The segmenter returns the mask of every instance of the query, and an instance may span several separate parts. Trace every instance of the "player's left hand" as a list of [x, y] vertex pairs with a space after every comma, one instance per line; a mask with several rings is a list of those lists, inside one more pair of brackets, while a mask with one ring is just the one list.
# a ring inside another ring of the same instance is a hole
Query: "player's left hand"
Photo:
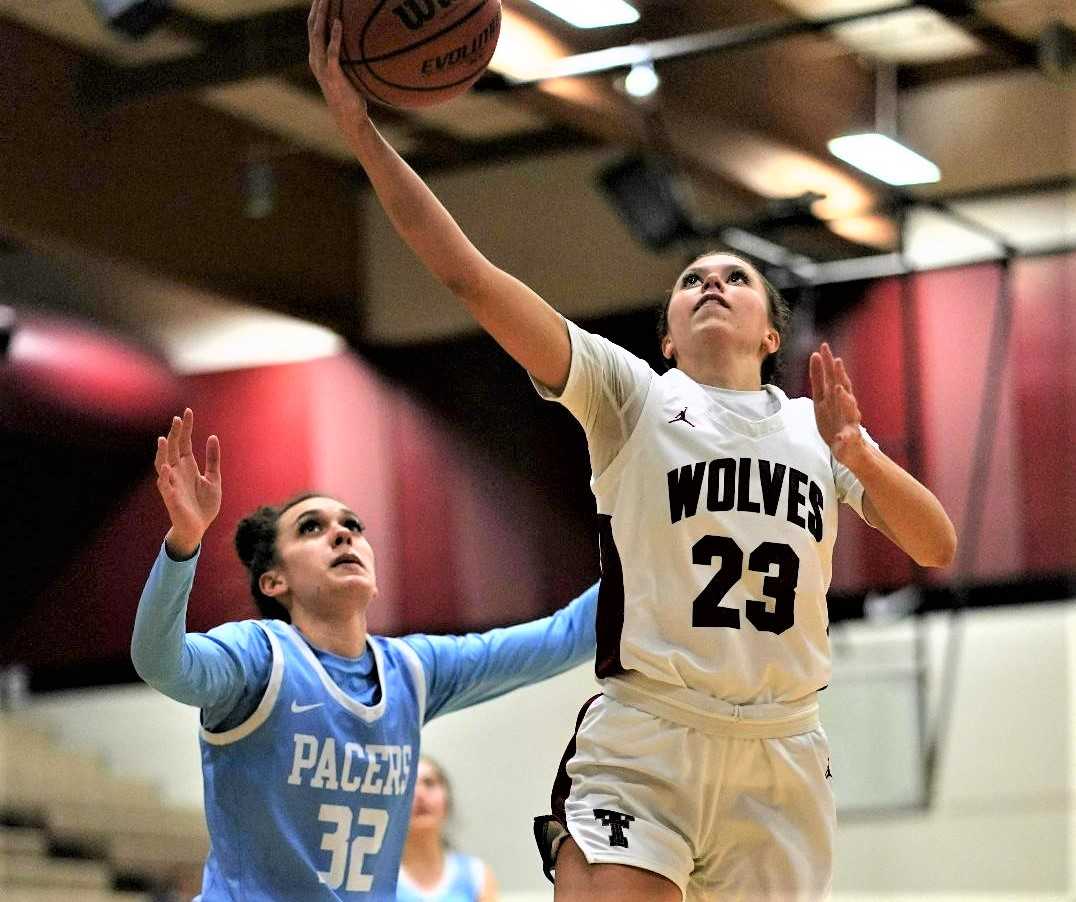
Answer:
[[837, 460], [846, 466], [850, 466], [866, 446], [860, 427], [861, 417], [851, 384], [842, 360], [834, 357], [828, 344], [823, 342], [820, 349], [811, 355], [809, 371], [816, 421], [819, 432]]
[[330, 110], [340, 128], [346, 132], [368, 118], [368, 108], [365, 100], [349, 81], [340, 64], [343, 24], [339, 17], [340, 2], [330, 4], [329, 0], [313, 0], [308, 18], [309, 65], [321, 89]]

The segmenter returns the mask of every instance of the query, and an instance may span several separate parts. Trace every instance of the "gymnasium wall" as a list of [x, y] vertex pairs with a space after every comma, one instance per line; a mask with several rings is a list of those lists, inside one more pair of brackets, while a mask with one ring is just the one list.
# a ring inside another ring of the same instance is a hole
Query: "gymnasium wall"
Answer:
[[[914, 580], [938, 584], [958, 579], [986, 583], [1076, 570], [1076, 395], [1076, 254], [1020, 259], [1012, 264], [1010, 341], [1000, 357], [991, 346], [1002, 276], [998, 265], [988, 263], [912, 275], [904, 287], [898, 279], [881, 280], [866, 289], [861, 303], [819, 330], [847, 359], [866, 425], [885, 450], [919, 476], [942, 499], [963, 540], [969, 537], [966, 516], [972, 495], [983, 495], [981, 532], [973, 560], [959, 556], [956, 568], [919, 574], [880, 537], [844, 516], [834, 571], [834, 589], [859, 589]], [[987, 471], [977, 469], [975, 445], [984, 416], [990, 456]], [[997, 392], [987, 395], [988, 382], [1000, 369]]]
[[[238, 518], [258, 505], [309, 488], [340, 494], [367, 518], [379, 560], [382, 595], [371, 616], [375, 628], [387, 632], [464, 629], [523, 619], [556, 607], [598, 577], [582, 431], [565, 411], [537, 400], [522, 373], [487, 339], [466, 337], [454, 342], [368, 350], [385, 377], [351, 353], [295, 364], [240, 369], [185, 377], [178, 394], [196, 410], [197, 448], [212, 428], [224, 444], [225, 501], [222, 513], [207, 539], [191, 604], [192, 629], [251, 613], [244, 577], [229, 544]], [[912, 276], [905, 296], [897, 279], [822, 294], [817, 329], [848, 359], [867, 427], [894, 458], [911, 467], [942, 499], [962, 534], [970, 494], [984, 493], [981, 540], [975, 559], [948, 571], [920, 573], [881, 536], [844, 511], [834, 571], [834, 593], [896, 588], [910, 581], [941, 585], [956, 579], [984, 583], [1076, 572], [1076, 329], [1072, 309], [1076, 255], [1022, 259], [1014, 262], [1012, 338], [1008, 355], [990, 360], [987, 348], [998, 289], [998, 270], [992, 263]], [[0, 660], [66, 672], [59, 684], [79, 685], [79, 671], [95, 661], [124, 667], [137, 597], [168, 524], [151, 478], [152, 435], [146, 434], [140, 458], [129, 448], [115, 458], [130, 473], [106, 510], [63, 537], [63, 554], [36, 567], [44, 586], [6, 611], [22, 610], [0, 640]], [[643, 355], [653, 356], [652, 320], [646, 311], [589, 324]], [[987, 373], [999, 369], [1002, 376], [986, 417], [992, 450], [989, 473], [974, 472], [973, 455]], [[47, 456], [22, 462], [16, 494], [35, 484], [41, 509], [57, 481]], [[78, 479], [54, 503], [78, 508]], [[803, 354], [792, 360], [790, 390], [803, 381]], [[72, 449], [73, 475], [85, 461]], [[93, 471], [110, 466], [107, 458], [92, 461]]]
[[[302, 363], [244, 369], [187, 377], [179, 395], [196, 413], [195, 449], [200, 459], [210, 431], [221, 438], [224, 499], [221, 514], [206, 535], [190, 605], [189, 628], [206, 629], [225, 620], [255, 615], [245, 576], [231, 545], [237, 520], [262, 503], [275, 503], [308, 488], [340, 496], [364, 517], [375, 552], [381, 593], [371, 610], [371, 629], [389, 633], [457, 629], [518, 621], [541, 615], [583, 590], [597, 575], [589, 559], [571, 548], [588, 549], [587, 536], [563, 545], [545, 539], [547, 529], [568, 536], [581, 528], [565, 519], [540, 491], [488, 462], [481, 447], [453, 432], [413, 398], [383, 380], [355, 356], [345, 354]], [[79, 684], [79, 666], [106, 661], [126, 666], [134, 614], [141, 589], [169, 524], [151, 470], [154, 440], [147, 434], [139, 478], [85, 534], [67, 536], [62, 559], [47, 574], [46, 583], [0, 641], [1, 660], [24, 663], [32, 672], [57, 670], [69, 685]]]
[[[962, 902], [1071, 899], [1076, 892], [1076, 718], [1071, 706], [1076, 694], [1076, 601], [1056, 604], [998, 608], [966, 615], [961, 652], [950, 655], [951, 624], [945, 616], [886, 624], [860, 622], [834, 627], [834, 679], [822, 698], [824, 723], [832, 745], [833, 788], [841, 809], [836, 851], [835, 902], [908, 899]], [[589, 667], [580, 667], [549, 682], [435, 721], [424, 731], [424, 749], [444, 764], [453, 781], [458, 812], [450, 831], [458, 847], [480, 855], [494, 868], [508, 902], [552, 898], [537, 865], [530, 825], [547, 804], [550, 781], [581, 704], [596, 689]], [[171, 803], [193, 807], [202, 804], [195, 713], [141, 686], [54, 694], [36, 701], [17, 716], [54, 731], [73, 747], [102, 754], [120, 772], [159, 781]], [[917, 808], [913, 797], [923, 782], [915, 724], [921, 712], [930, 731], [936, 728], [944, 662], [954, 664], [957, 690], [953, 718], [944, 732], [935, 805]], [[921, 626], [926, 651], [925, 703], [921, 709], [908, 644]]]

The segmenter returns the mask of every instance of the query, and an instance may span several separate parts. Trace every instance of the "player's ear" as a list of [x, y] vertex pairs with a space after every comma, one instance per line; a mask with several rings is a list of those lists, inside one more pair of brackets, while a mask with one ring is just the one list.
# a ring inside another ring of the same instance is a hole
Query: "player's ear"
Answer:
[[675, 350], [671, 336], [667, 333], [661, 340], [660, 347], [662, 355], [671, 365], [675, 365], [676, 361], [675, 356]]
[[274, 568], [266, 571], [259, 578], [259, 588], [263, 595], [272, 598], [278, 598], [288, 591], [288, 586], [287, 581], [283, 573], [279, 570]]
[[764, 334], [762, 344], [762, 349], [765, 356], [769, 356], [777, 352], [781, 344], [781, 336], [775, 329], [769, 328]]

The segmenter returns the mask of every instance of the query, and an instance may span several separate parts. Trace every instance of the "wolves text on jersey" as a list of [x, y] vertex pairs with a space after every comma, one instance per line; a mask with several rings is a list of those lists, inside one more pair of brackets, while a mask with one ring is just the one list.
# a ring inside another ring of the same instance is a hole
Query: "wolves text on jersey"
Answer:
[[[710, 512], [731, 511], [762, 513], [772, 517], [783, 516], [790, 522], [808, 531], [816, 541], [821, 542], [823, 535], [823, 519], [824, 495], [821, 487], [806, 474], [796, 468], [762, 459], [743, 457], [717, 459], [686, 464], [667, 473], [671, 524], [696, 515], [703, 496], [703, 483], [706, 482], [705, 505]], [[759, 497], [753, 496], [755, 470], [758, 474]]]
[[292, 767], [286, 782], [292, 785], [307, 785], [314, 788], [379, 795], [401, 795], [405, 793], [409, 782], [412, 758], [412, 746], [369, 744], [346, 742], [339, 749], [333, 736], [320, 741], [315, 735], [296, 733], [293, 737], [294, 744]]

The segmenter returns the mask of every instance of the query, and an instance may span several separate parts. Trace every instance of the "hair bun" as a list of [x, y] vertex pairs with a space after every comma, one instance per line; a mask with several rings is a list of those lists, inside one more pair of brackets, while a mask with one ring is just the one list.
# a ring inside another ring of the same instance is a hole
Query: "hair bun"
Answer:
[[254, 517], [249, 516], [242, 519], [237, 526], [234, 542], [237, 553], [242, 563], [249, 568], [253, 561], [257, 546], [259, 527]]

